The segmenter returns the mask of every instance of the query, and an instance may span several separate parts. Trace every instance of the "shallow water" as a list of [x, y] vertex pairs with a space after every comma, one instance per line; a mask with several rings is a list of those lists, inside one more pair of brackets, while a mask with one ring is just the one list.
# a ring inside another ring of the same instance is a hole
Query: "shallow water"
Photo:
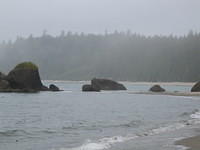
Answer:
[[[165, 145], [169, 140], [168, 136], [176, 131], [184, 129], [188, 126], [193, 126], [199, 122], [200, 97], [184, 97], [161, 95], [148, 95], [130, 94], [130, 91], [146, 91], [150, 87], [147, 85], [134, 85], [130, 83], [126, 83], [127, 91], [91, 93], [85, 93], [80, 91], [83, 82], [56, 82], [56, 84], [66, 91], [60, 92], [43, 92], [32, 94], [0, 93], [0, 150], [71, 150], [90, 150], [113, 149], [117, 150], [128, 149], [148, 149], [152, 150], [159, 149], [161, 144]], [[166, 89], [172, 91], [176, 90], [183, 91], [187, 90], [191, 87], [185, 86], [165, 86]], [[158, 141], [164, 134], [163, 142]], [[177, 134], [177, 137], [181, 136]], [[164, 147], [163, 149], [168, 149]]]

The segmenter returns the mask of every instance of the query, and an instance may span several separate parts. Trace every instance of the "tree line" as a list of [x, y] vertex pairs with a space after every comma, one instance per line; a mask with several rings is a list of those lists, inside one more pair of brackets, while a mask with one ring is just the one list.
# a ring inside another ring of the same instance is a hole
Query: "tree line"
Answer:
[[195, 81], [200, 80], [200, 70], [198, 65], [200, 62], [200, 33], [195, 33], [191, 31], [186, 36], [175, 36], [171, 35], [167, 36], [158, 35], [152, 36], [146, 36], [129, 32], [131, 31], [121, 32], [116, 31], [112, 33], [98, 34], [94, 34], [74, 33], [70, 32], [66, 33], [63, 30], [59, 36], [51, 36], [45, 32], [39, 37], [35, 37], [32, 35], [26, 38], [19, 37], [14, 41], [2, 42], [0, 45], [0, 71], [7, 72], [17, 64], [23, 61], [32, 61], [38, 65], [41, 73], [42, 79], [71, 80], [89, 80], [94, 77], [107, 78], [118, 80], [131, 81]]

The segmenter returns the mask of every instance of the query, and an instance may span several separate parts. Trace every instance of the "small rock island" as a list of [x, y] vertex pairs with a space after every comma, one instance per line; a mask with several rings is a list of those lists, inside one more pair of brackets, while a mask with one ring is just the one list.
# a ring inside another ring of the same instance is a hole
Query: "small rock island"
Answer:
[[156, 85], [152, 86], [149, 90], [149, 91], [154, 92], [165, 92], [165, 89], [163, 88], [159, 85]]
[[194, 83], [196, 84], [191, 88], [191, 92], [200, 92], [200, 81], [196, 82], [198, 83]]
[[98, 92], [102, 90], [127, 90], [125, 86], [124, 85], [112, 80], [106, 79], [99, 79], [95, 78], [91, 80], [91, 84], [87, 84], [82, 86], [82, 91], [93, 91]]
[[18, 64], [17, 66], [6, 75], [2, 73], [0, 73], [0, 92], [29, 92], [48, 91], [60, 91], [60, 89], [54, 85], [51, 85], [50, 88], [47, 87], [42, 84], [39, 73], [39, 69], [38, 68], [34, 63], [30, 62], [25, 62]]

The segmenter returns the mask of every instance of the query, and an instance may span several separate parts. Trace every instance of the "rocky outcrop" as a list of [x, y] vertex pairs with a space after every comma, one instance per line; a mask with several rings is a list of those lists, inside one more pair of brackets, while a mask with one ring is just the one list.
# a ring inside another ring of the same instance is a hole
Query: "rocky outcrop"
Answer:
[[95, 78], [91, 80], [91, 85], [88, 84], [84, 85], [83, 84], [82, 91], [94, 91], [109, 90], [126, 90], [126, 87], [122, 84], [116, 82], [116, 81], [105, 79], [99, 79]]
[[165, 92], [165, 89], [163, 88], [159, 85], [156, 85], [152, 86], [149, 90], [149, 91], [154, 92]]
[[60, 90], [56, 85], [52, 84], [49, 85], [49, 90], [52, 91], [60, 91]]
[[54, 85], [51, 85], [50, 88], [48, 88], [42, 84], [39, 73], [38, 67], [34, 64], [30, 62], [25, 62], [20, 64], [19, 64], [12, 70], [11, 70], [7, 76], [3, 75], [0, 74], [0, 92], [29, 92], [48, 91], [59, 91], [59, 88]]
[[93, 87], [98, 88], [101, 90], [127, 90], [125, 86], [122, 84], [118, 83], [115, 81], [107, 79], [100, 79], [94, 78], [93, 80], [92, 78], [91, 84]]
[[198, 82], [192, 87], [191, 92], [200, 92], [200, 81]]
[[82, 91], [88, 92], [92, 91], [90, 92], [100, 92], [100, 88], [96, 87], [92, 87], [94, 86], [87, 84], [82, 86]]
[[43, 87], [43, 85], [40, 78], [39, 74], [38, 69], [31, 69], [27, 68], [27, 69], [16, 68], [14, 69], [10, 72], [9, 73], [6, 78], [6, 79], [10, 84], [11, 88], [16, 89], [32, 89], [41, 90]]

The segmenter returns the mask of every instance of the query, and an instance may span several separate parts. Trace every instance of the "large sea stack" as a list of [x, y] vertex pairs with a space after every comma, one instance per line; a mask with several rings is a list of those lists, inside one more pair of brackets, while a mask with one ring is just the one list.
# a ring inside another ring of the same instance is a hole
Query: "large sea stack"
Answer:
[[51, 85], [50, 88], [48, 88], [42, 84], [39, 73], [39, 70], [37, 66], [31, 62], [24, 62], [19, 64], [14, 68], [14, 69], [9, 72], [7, 76], [1, 73], [0, 76], [0, 92], [28, 92], [47, 91], [60, 91], [59, 88], [54, 85]]
[[38, 69], [38, 67], [34, 64], [30, 62], [23, 62], [25, 63], [18, 64], [14, 69], [10, 71], [6, 78], [6, 79], [10, 84], [11, 88], [16, 89], [26, 89], [43, 90], [44, 88], [44, 87], [41, 81]]

